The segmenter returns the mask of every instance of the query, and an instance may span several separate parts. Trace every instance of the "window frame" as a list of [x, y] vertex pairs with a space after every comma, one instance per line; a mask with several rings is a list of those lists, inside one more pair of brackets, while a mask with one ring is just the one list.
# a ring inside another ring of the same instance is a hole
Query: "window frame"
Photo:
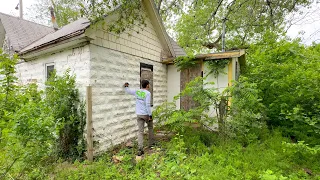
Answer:
[[142, 79], [141, 78], [142, 74], [142, 70], [145, 69], [151, 70], [152, 74], [152, 92], [150, 90], [151, 95], [152, 94], [151, 103], [151, 107], [153, 107], [154, 103], [153, 105], [154, 101], [154, 91], [153, 86], [154, 76], [153, 65], [150, 64], [140, 63], [140, 88], [142, 88], [141, 81]]
[[55, 70], [55, 63], [53, 62], [51, 63], [46, 63], [45, 66], [45, 80], [47, 81], [49, 79], [48, 74], [48, 67], [53, 66], [53, 70]]

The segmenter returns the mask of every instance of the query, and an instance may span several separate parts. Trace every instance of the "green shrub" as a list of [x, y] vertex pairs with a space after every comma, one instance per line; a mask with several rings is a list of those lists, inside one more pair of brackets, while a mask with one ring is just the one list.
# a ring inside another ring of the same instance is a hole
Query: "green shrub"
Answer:
[[58, 126], [58, 140], [57, 149], [59, 156], [66, 159], [69, 158], [74, 159], [83, 158], [85, 147], [84, 137], [83, 136], [86, 119], [84, 104], [80, 99], [79, 92], [76, 86], [75, 76], [71, 76], [68, 69], [61, 77], [56, 75], [56, 73], [53, 73], [50, 79], [46, 83], [45, 98], [45, 102], [46, 106], [51, 108], [52, 114], [54, 118], [55, 122]]
[[268, 43], [269, 41], [265, 40], [267, 43], [254, 45], [250, 48], [249, 55], [247, 59], [248, 67], [245, 75], [247, 78], [248, 82], [256, 84], [259, 91], [259, 97], [264, 105], [267, 115], [269, 127], [281, 127], [286, 134], [297, 140], [304, 140], [314, 145], [319, 144], [320, 110], [319, 112], [320, 92], [320, 70], [319, 72], [320, 64], [320, 45], [316, 44], [310, 47], [306, 47], [297, 41], [291, 42], [284, 40], [280, 40], [277, 42]]

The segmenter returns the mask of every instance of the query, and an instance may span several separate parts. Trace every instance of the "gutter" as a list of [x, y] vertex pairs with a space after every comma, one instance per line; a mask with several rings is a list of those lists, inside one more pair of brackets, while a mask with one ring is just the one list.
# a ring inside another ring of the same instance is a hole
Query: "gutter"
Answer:
[[73, 38], [74, 37], [78, 36], [84, 33], [86, 29], [82, 29], [84, 30], [80, 30], [67, 35], [54, 40], [40, 45], [38, 46], [36, 46], [31, 49], [18, 53], [19, 56], [22, 56], [28, 54], [28, 53], [33, 51], [38, 50], [45, 47], [50, 45], [55, 44], [62, 41]]
[[43, 55], [56, 53], [61, 51], [70, 49], [87, 45], [88, 44], [89, 44], [92, 39], [82, 34], [79, 35], [74, 37], [58, 42], [45, 46], [40, 49], [37, 49], [33, 51], [31, 51], [20, 56], [21, 59], [24, 59], [24, 61], [29, 61], [35, 59], [40, 56]]

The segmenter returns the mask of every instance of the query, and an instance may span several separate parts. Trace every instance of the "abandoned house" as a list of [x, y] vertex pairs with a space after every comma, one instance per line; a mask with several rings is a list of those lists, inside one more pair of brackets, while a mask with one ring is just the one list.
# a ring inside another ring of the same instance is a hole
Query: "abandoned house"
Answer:
[[[107, 31], [103, 26], [95, 26], [85, 19], [80, 19], [57, 30], [15, 17], [0, 13], [0, 44], [7, 52], [18, 53], [21, 60], [16, 66], [17, 76], [21, 84], [37, 83], [40, 88], [44, 88], [51, 71], [56, 70], [58, 74], [63, 74], [68, 68], [76, 77], [77, 85], [83, 99], [85, 98], [87, 85], [92, 87], [92, 119], [93, 141], [96, 142], [94, 150], [95, 154], [105, 151], [111, 146], [118, 144], [136, 136], [137, 126], [136, 128], [135, 102], [130, 95], [126, 94], [123, 89], [124, 82], [129, 82], [131, 88], [140, 88], [140, 79], [147, 79], [151, 81], [152, 106], [156, 107], [167, 101], [172, 101], [173, 97], [179, 93], [181, 88], [194, 77], [206, 73], [205, 66], [202, 62], [192, 76], [178, 71], [172, 63], [173, 58], [186, 55], [183, 49], [179, 47], [175, 41], [168, 36], [161, 19], [155, 7], [153, 0], [142, 0], [147, 26], [142, 30], [137, 26], [127, 32], [118, 35]], [[237, 62], [245, 54], [241, 51], [235, 51], [228, 54], [222, 53], [202, 55], [197, 56], [202, 61], [227, 58], [232, 59], [226, 69], [227, 74], [218, 78], [222, 86], [226, 86], [237, 77]], [[104, 21], [108, 22], [108, 16]], [[180, 108], [180, 102], [178, 102], [178, 108]], [[215, 77], [211, 77], [213, 82]]]

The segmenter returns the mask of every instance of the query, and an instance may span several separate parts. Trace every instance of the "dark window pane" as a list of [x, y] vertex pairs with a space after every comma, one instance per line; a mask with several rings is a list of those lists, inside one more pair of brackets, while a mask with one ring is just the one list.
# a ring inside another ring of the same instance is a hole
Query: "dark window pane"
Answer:
[[47, 78], [48, 80], [51, 76], [54, 70], [54, 65], [49, 65], [51, 66], [47, 66]]

